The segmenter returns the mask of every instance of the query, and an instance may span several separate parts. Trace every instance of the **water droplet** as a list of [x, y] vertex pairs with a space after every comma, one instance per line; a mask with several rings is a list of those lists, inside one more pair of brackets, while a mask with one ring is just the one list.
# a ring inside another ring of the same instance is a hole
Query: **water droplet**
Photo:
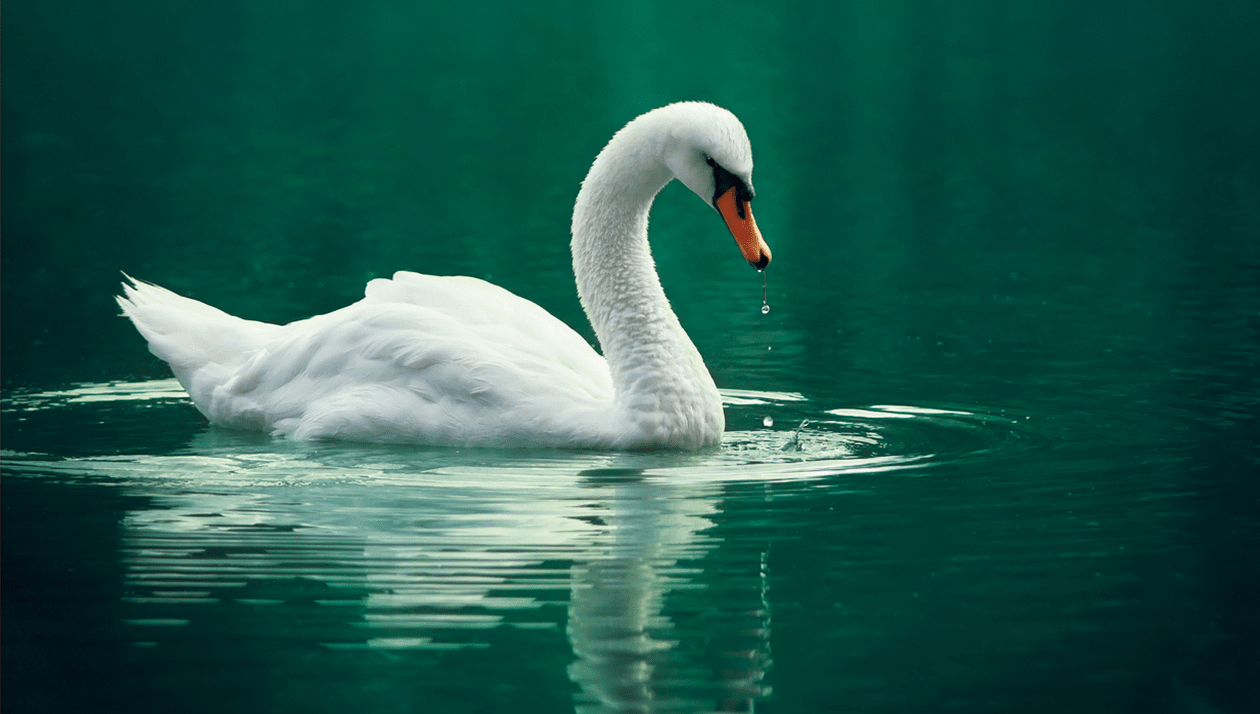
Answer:
[[772, 427], [774, 424], [774, 420], [772, 416], [767, 415], [763, 419], [763, 425], [766, 427]]
[[763, 273], [763, 305], [761, 309], [762, 314], [768, 314], [770, 310], [767, 297], [767, 279], [764, 271], [758, 271]]

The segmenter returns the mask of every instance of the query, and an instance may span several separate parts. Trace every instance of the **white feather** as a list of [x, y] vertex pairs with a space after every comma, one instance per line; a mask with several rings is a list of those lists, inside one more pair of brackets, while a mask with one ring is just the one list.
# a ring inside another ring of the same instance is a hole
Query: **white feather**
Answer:
[[579, 293], [607, 358], [599, 356], [577, 333], [533, 303], [480, 279], [403, 273], [369, 282], [363, 300], [337, 311], [281, 326], [242, 319], [129, 276], [119, 303], [158, 357], [168, 362], [199, 410], [215, 424], [299, 437], [462, 445], [628, 448], [696, 448], [718, 444], [725, 423], [716, 387], [662, 292], [646, 241], [647, 215], [656, 192], [677, 175], [708, 202], [714, 187], [705, 159], [713, 156], [746, 181], [751, 181], [751, 153], [742, 126], [729, 112], [704, 103], [683, 103], [652, 111], [627, 125], [600, 154], [582, 186], [574, 213], [572, 246]]

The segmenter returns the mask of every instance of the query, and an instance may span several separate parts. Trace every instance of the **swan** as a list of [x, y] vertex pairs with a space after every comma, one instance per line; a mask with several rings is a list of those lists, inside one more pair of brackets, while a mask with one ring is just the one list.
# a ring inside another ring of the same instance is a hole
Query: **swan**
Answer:
[[596, 333], [603, 357], [575, 331], [532, 302], [478, 278], [401, 273], [368, 282], [363, 300], [333, 312], [282, 325], [246, 320], [127, 275], [118, 304], [158, 357], [167, 362], [199, 411], [213, 424], [305, 439], [336, 439], [460, 446], [597, 448], [602, 449], [701, 449], [719, 444], [725, 425], [720, 395], [699, 353], [669, 305], [656, 272], [647, 237], [648, 214], [657, 193], [675, 177], [719, 212], [748, 264], [763, 271], [772, 257], [751, 213], [753, 160], [745, 128], [731, 112], [706, 102], [680, 102], [642, 114], [616, 133], [595, 159], [580, 188], [573, 212], [571, 254], [580, 301]]

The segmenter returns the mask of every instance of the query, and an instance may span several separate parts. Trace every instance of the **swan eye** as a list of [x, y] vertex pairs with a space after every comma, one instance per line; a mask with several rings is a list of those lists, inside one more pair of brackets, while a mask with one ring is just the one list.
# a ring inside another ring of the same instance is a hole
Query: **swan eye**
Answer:
[[716, 208], [718, 199], [732, 188], [736, 188], [736, 207], [740, 218], [745, 218], [745, 205], [752, 200], [753, 194], [744, 181], [734, 175], [716, 163], [710, 156], [706, 161], [713, 169], [715, 188], [713, 202]]

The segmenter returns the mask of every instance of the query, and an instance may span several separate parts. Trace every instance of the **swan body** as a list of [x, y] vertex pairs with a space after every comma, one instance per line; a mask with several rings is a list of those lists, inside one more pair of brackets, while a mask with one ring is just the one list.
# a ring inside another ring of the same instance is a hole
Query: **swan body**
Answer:
[[602, 357], [573, 330], [535, 304], [487, 282], [469, 277], [443, 277], [404, 272], [368, 283], [363, 300], [334, 312], [282, 325], [245, 320], [151, 284], [128, 278], [118, 302], [156, 355], [168, 363], [198, 409], [214, 424], [298, 437], [474, 446], [697, 449], [719, 444], [725, 421], [718, 392], [700, 356], [664, 297], [647, 242], [647, 218], [654, 196], [675, 177], [718, 209], [749, 263], [763, 270], [771, 255], [751, 215], [751, 150], [743, 127], [731, 113], [707, 103], [671, 104], [638, 117], [617, 133], [595, 160], [579, 192], [573, 215], [571, 247], [579, 297], [600, 342]]

